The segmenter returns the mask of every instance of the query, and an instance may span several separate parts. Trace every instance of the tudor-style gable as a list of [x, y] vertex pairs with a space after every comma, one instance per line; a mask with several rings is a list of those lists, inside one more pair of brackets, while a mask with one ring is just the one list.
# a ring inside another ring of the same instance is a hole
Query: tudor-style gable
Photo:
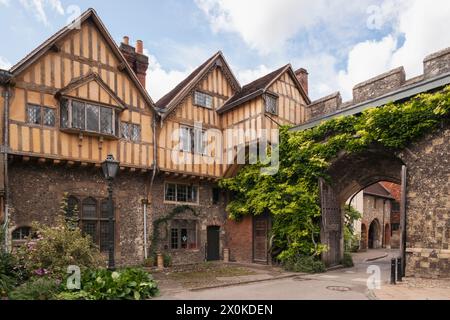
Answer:
[[154, 106], [150, 97], [94, 10], [88, 9], [78, 20], [80, 25], [66, 26], [11, 68], [12, 80], [15, 85], [10, 107], [10, 133], [11, 153], [22, 155], [80, 163], [93, 164], [102, 162], [110, 152], [125, 167], [138, 167], [146, 170], [154, 164], [153, 132]]

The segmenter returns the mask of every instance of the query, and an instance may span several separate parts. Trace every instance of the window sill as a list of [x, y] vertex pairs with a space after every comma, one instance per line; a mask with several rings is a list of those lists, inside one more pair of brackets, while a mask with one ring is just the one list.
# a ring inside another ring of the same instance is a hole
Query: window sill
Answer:
[[83, 130], [79, 129], [71, 128], [60, 128], [60, 131], [63, 132], [73, 134], [80, 134], [88, 136], [101, 137], [102, 137], [109, 140], [119, 140], [119, 138], [117, 136], [110, 134], [101, 133]]
[[199, 206], [200, 204], [198, 202], [194, 203], [190, 202], [184, 202], [170, 201], [164, 200], [163, 204], [179, 205], [188, 205]]

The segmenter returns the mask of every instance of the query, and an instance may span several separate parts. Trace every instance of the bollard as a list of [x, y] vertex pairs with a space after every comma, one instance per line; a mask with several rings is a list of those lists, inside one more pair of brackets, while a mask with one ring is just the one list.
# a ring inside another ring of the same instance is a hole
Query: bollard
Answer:
[[230, 250], [228, 249], [224, 249], [223, 258], [223, 259], [225, 263], [229, 263], [230, 261]]
[[157, 269], [159, 270], [163, 270], [164, 268], [164, 258], [162, 253], [157, 253]]
[[397, 280], [398, 282], [402, 282], [403, 271], [402, 270], [402, 258], [400, 257], [398, 258], [397, 259]]
[[396, 259], [394, 258], [392, 259], [391, 260], [391, 277], [390, 284], [395, 285], [396, 283]]

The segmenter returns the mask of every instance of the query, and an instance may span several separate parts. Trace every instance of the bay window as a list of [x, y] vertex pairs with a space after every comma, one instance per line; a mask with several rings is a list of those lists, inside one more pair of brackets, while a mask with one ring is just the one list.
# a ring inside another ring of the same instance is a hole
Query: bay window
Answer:
[[61, 129], [71, 129], [83, 131], [89, 133], [111, 136], [118, 136], [118, 131], [117, 124], [119, 115], [117, 110], [110, 107], [103, 106], [72, 99], [64, 99], [61, 100], [60, 108], [61, 106]]

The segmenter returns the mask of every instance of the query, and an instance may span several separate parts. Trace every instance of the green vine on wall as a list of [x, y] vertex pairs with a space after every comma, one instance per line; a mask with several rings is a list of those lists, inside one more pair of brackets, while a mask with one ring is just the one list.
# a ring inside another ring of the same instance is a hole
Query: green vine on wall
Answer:
[[176, 216], [187, 211], [190, 211], [194, 216], [198, 216], [198, 214], [196, 210], [190, 206], [186, 205], [179, 205], [181, 206], [177, 206], [165, 216], [157, 219], [153, 221], [153, 233], [151, 243], [150, 251], [150, 255], [152, 255], [156, 254], [158, 246], [158, 243], [160, 239], [159, 229], [160, 225], [167, 222], [171, 220]]
[[273, 224], [272, 231], [274, 252], [282, 252], [277, 256], [282, 262], [296, 255], [317, 255], [327, 249], [319, 243], [320, 227], [320, 208], [318, 178], [330, 179], [326, 173], [333, 160], [342, 152], [349, 154], [362, 152], [375, 144], [393, 152], [397, 151], [449, 121], [450, 111], [450, 86], [438, 92], [419, 95], [403, 103], [391, 103], [379, 108], [372, 108], [359, 115], [335, 118], [309, 130], [298, 132], [289, 131], [289, 127], [282, 127], [280, 131], [279, 157], [280, 165], [277, 174], [270, 176], [261, 174], [262, 164], [248, 165], [242, 168], [235, 177], [221, 180], [220, 184], [223, 188], [233, 192], [233, 200], [228, 204], [227, 209], [232, 219], [237, 219], [246, 215], [260, 215], [267, 210], [271, 211]]

